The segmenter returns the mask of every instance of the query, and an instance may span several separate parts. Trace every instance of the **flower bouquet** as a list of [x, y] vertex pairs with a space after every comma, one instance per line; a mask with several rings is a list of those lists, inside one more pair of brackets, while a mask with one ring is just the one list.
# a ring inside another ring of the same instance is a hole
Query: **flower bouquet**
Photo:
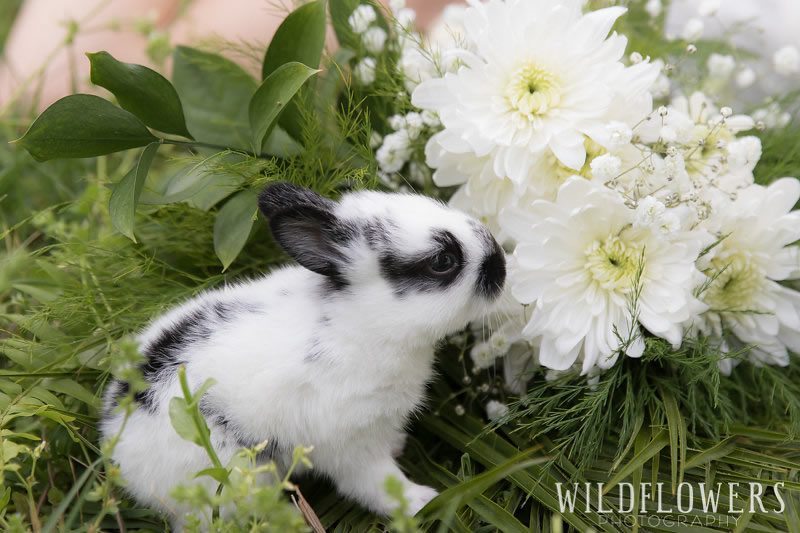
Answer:
[[[257, 188], [274, 179], [288, 180], [330, 194], [361, 187], [424, 193], [441, 199], [485, 222], [508, 253], [509, 275], [505, 298], [484, 319], [444, 342], [427, 412], [414, 424], [403, 462], [412, 477], [442, 491], [415, 519], [397, 515], [390, 523], [345, 505], [323, 487], [309, 485], [300, 508], [313, 527], [484, 530], [800, 531], [800, 296], [799, 213], [800, 133], [796, 124], [800, 58], [796, 46], [782, 46], [768, 59], [736, 40], [744, 25], [704, 36], [722, 3], [709, 1], [673, 35], [667, 9], [660, 1], [492, 0], [445, 8], [441, 21], [424, 36], [415, 26], [415, 12], [396, 0], [387, 7], [359, 0], [316, 0], [290, 12], [261, 58], [259, 80], [235, 63], [211, 51], [176, 47], [171, 79], [103, 52], [89, 54], [93, 83], [110, 91], [117, 103], [92, 95], [70, 95], [47, 108], [16, 143], [38, 160], [99, 156], [94, 185], [60, 222], [57, 208], [42, 212], [33, 223], [53, 240], [36, 262], [59, 289], [48, 297], [30, 293], [31, 311], [10, 317], [21, 329], [3, 342], [12, 369], [50, 394], [68, 395], [70, 404], [41, 402], [40, 412], [24, 411], [23, 419], [45, 416], [79, 442], [93, 411], [74, 388], [99, 381], [110, 371], [135, 385], [135, 350], [122, 341], [151, 310], [197, 287], [263, 269], [265, 257], [278, 262], [281, 256], [254, 225]], [[87, 450], [85, 487], [94, 487], [95, 499], [67, 493], [68, 505], [100, 506], [97, 516], [133, 520], [137, 511], [115, 500], [113, 467], [100, 477], [96, 450]], [[241, 499], [267, 499], [277, 509], [280, 490], [266, 493], [239, 479]], [[220, 505], [219, 495], [185, 492], [184, 499], [199, 507]], [[48, 389], [49, 379], [86, 368], [90, 376]], [[37, 452], [14, 439], [20, 464], [34, 464]], [[104, 226], [96, 232], [77, 219], [88, 209]], [[338, 44], [325, 48], [326, 20], [330, 19]], [[243, 520], [269, 514], [243, 504]], [[108, 209], [87, 208], [107, 196]], [[54, 524], [67, 513], [54, 504]], [[85, 304], [98, 316], [82, 320]]]

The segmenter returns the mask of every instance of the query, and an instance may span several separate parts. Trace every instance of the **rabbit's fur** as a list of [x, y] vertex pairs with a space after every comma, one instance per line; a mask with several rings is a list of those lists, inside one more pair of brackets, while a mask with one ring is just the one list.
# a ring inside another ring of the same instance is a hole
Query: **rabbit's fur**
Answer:
[[181, 394], [175, 370], [183, 363], [190, 385], [195, 388], [211, 377], [216, 381], [201, 401], [201, 409], [211, 429], [213, 444], [223, 463], [229, 461], [238, 448], [268, 441], [264, 455], [286, 465], [294, 445], [312, 445], [313, 470], [330, 478], [340, 492], [379, 514], [389, 513], [393, 504], [384, 491], [385, 478], [390, 475], [402, 481], [411, 511], [415, 513], [437, 494], [433, 489], [410, 482], [392, 458], [403, 448], [405, 423], [423, 403], [426, 384], [431, 378], [435, 343], [483, 314], [501, 292], [505, 279], [505, 259], [501, 249], [483, 225], [433, 199], [415, 195], [352, 191], [336, 203], [303, 188], [280, 182], [266, 188], [258, 201], [276, 240], [299, 264], [276, 269], [265, 277], [201, 294], [154, 321], [138, 338], [146, 362], [141, 368], [150, 388], [137, 395], [139, 406], [122, 426], [124, 416], [114, 406], [129, 385], [115, 380], [107, 389], [101, 431], [106, 440], [122, 432], [112, 454], [131, 492], [140, 502], [160, 509], [179, 521], [183, 510], [169, 496], [177, 483], [215, 483], [208, 478], [193, 479], [195, 473], [211, 465], [203, 448], [181, 438], [171, 426], [168, 409], [170, 399]]

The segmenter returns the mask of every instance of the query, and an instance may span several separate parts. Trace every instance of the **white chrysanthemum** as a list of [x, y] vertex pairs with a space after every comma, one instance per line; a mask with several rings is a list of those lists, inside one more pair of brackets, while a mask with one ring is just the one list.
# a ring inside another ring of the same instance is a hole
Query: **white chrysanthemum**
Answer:
[[554, 202], [538, 200], [525, 209], [511, 209], [501, 215], [501, 225], [519, 243], [515, 251], [511, 279], [512, 294], [521, 303], [535, 305], [524, 336], [540, 340], [539, 361], [543, 366], [560, 370], [568, 368], [581, 357], [584, 375], [594, 367], [609, 368], [615, 361], [621, 348], [631, 357], [640, 356], [644, 348], [638, 325], [678, 346], [682, 341], [683, 323], [706, 308], [692, 295], [698, 273], [695, 263], [705, 243], [697, 233], [665, 233], [650, 227], [634, 228], [635, 212], [626, 206], [619, 195], [596, 182], [574, 177], [562, 186]]
[[[454, 184], [453, 177], [463, 158], [485, 160], [498, 179], [508, 178], [519, 185], [529, 178], [532, 163], [549, 150], [564, 166], [578, 171], [585, 165], [587, 137], [602, 145], [608, 141], [607, 123], [613, 120], [634, 124], [650, 111], [652, 103], [648, 89], [658, 74], [658, 68], [646, 62], [626, 68], [621, 61], [626, 45], [625, 37], [608, 34], [614, 22], [625, 10], [621, 8], [607, 8], [582, 15], [579, 0], [568, 0], [556, 3], [545, 0], [492, 0], [471, 6], [464, 15], [466, 34], [472, 41], [469, 50], [461, 50], [458, 57], [464, 65], [455, 73], [424, 81], [414, 91], [412, 101], [417, 107], [437, 111], [444, 129], [429, 140], [429, 152], [445, 152], [455, 157], [433, 157], [428, 162], [437, 170], [433, 178], [439, 185]], [[462, 183], [470, 177], [461, 175]]]
[[[456, 191], [450, 202], [452, 206], [475, 216], [488, 226], [501, 243], [508, 241], [508, 236], [499, 225], [497, 218], [502, 210], [511, 206], [525, 206], [538, 199], [554, 199], [559, 188], [571, 175], [602, 181], [619, 176], [608, 184], [623, 194], [627, 194], [636, 189], [655, 190], [657, 186], [648, 182], [648, 177], [642, 168], [643, 152], [629, 143], [609, 150], [586, 138], [586, 161], [580, 170], [567, 168], [550, 151], [546, 151], [531, 162], [527, 179], [520, 183], [507, 178], [501, 178], [495, 175], [492, 158], [449, 153], [436, 143], [427, 143], [426, 148], [427, 162], [439, 171], [435, 175], [436, 184], [440, 186], [464, 185]], [[610, 139], [615, 136], [615, 128], [611, 127], [608, 134]], [[615, 172], [617, 163], [621, 171]]]
[[710, 308], [695, 325], [701, 332], [719, 339], [721, 346], [751, 346], [750, 357], [753, 362], [786, 366], [789, 362], [788, 351], [800, 352], [800, 293], [779, 283], [785, 280], [800, 278], [800, 257], [797, 246], [792, 245], [800, 238], [800, 211], [791, 211], [800, 197], [800, 182], [793, 178], [785, 178], [776, 181], [768, 187], [754, 185], [742, 191], [728, 209], [719, 212], [708, 224], [713, 224], [721, 240], [704, 259], [710, 282], [699, 296]]

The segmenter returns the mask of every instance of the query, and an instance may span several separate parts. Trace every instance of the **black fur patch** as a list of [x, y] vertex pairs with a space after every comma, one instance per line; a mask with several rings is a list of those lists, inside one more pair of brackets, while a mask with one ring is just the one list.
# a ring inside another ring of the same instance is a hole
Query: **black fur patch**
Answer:
[[243, 313], [254, 313], [260, 311], [261, 308], [257, 305], [246, 302], [238, 301], [217, 301], [212, 306], [212, 312], [214, 317], [220, 321], [228, 323], [232, 321], [235, 315]]
[[474, 231], [484, 244], [490, 251], [484, 258], [479, 268], [477, 280], [477, 287], [478, 293], [489, 299], [496, 297], [502, 290], [506, 276], [506, 264], [504, 252], [497, 242], [493, 237], [486, 227], [474, 221], [470, 221]]
[[505, 257], [503, 252], [499, 245], [495, 244], [496, 248], [489, 254], [485, 257], [480, 266], [478, 274], [477, 283], [478, 292], [484, 296], [491, 299], [499, 295], [503, 288], [506, 276], [506, 266]]
[[350, 241], [358, 236], [358, 229], [352, 225], [338, 221], [330, 211], [307, 205], [299, 205], [276, 212], [270, 220], [270, 228], [275, 239], [282, 248], [301, 265], [308, 269], [331, 279], [335, 288], [345, 288], [348, 284], [343, 272], [347, 260], [344, 250]]
[[[173, 324], [163, 329], [153, 342], [142, 347], [142, 353], [147, 359], [141, 367], [142, 376], [150, 385], [172, 376], [179, 365], [186, 361], [180, 357], [185, 353], [187, 347], [197, 342], [208, 340], [214, 331], [212, 324], [226, 323], [231, 321], [236, 314], [257, 311], [257, 306], [243, 302], [233, 301], [229, 302], [219, 301], [214, 303], [208, 308], [197, 309], [185, 315]], [[156, 408], [153, 402], [152, 391], [150, 388], [136, 393], [135, 400], [152, 414]]]
[[[429, 252], [410, 258], [401, 257], [389, 250], [383, 253], [379, 258], [379, 262], [382, 275], [392, 285], [397, 296], [403, 297], [410, 292], [431, 292], [437, 290], [442, 290], [452, 285], [461, 276], [465, 262], [463, 247], [456, 237], [447, 230], [433, 230], [432, 241], [436, 244]], [[444, 275], [434, 272], [431, 268], [431, 262], [441, 251], [453, 254], [457, 264], [456, 268]]]
[[388, 245], [390, 241], [388, 229], [385, 223], [378, 218], [367, 223], [363, 227], [363, 233], [368, 246], [371, 250], [375, 251], [379, 249], [380, 247]]
[[259, 205], [260, 209], [265, 216], [270, 218], [281, 210], [301, 205], [313, 206], [321, 210], [332, 210], [335, 206], [334, 202], [308, 189], [285, 182], [278, 182], [268, 186], [259, 194]]

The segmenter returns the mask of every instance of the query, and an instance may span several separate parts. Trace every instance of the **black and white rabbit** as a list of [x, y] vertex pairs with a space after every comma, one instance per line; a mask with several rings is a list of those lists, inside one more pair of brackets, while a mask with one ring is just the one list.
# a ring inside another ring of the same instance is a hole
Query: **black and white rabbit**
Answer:
[[167, 415], [170, 398], [181, 395], [175, 369], [184, 364], [191, 387], [197, 387], [209, 377], [216, 381], [200, 403], [211, 430], [213, 444], [224, 464], [240, 448], [268, 440], [271, 458], [282, 464], [297, 444], [314, 446], [311, 458], [315, 470], [330, 478], [341, 493], [377, 513], [386, 515], [393, 507], [383, 488], [389, 474], [402, 481], [411, 511], [415, 513], [437, 494], [433, 489], [413, 483], [399, 469], [393, 456], [403, 447], [405, 423], [423, 404], [426, 383], [431, 379], [435, 345], [439, 339], [483, 315], [500, 294], [506, 277], [504, 253], [485, 227], [468, 216], [424, 196], [366, 191], [346, 193], [338, 203], [286, 182], [267, 186], [258, 201], [277, 242], [300, 264], [279, 268], [262, 278], [203, 293], [154, 321], [138, 338], [146, 362], [141, 368], [150, 388], [137, 396], [139, 405], [122, 428], [123, 415], [114, 409], [117, 399], [129, 389], [126, 383], [113, 381], [106, 392], [101, 431], [105, 439], [121, 434], [112, 454], [132, 495], [142, 503], [162, 510], [179, 523], [183, 511], [169, 495], [180, 483], [214, 483], [207, 478], [193, 479], [195, 473], [210, 466], [204, 450], [176, 434]]

